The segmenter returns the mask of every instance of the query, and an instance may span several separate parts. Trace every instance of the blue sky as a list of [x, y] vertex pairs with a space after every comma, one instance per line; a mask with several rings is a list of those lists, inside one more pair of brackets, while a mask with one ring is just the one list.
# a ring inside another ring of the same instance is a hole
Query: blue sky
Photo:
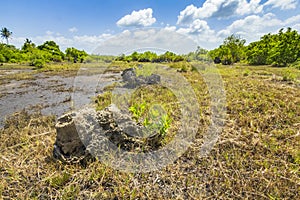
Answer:
[[[109, 1], [99, 0], [10, 0], [1, 2], [0, 27], [6, 27], [14, 33], [10, 43], [20, 47], [27, 37], [37, 44], [40, 44], [47, 40], [53, 40], [59, 44], [62, 49], [71, 46], [91, 52], [100, 45], [107, 48], [113, 43], [117, 44], [120, 40], [137, 41], [134, 47], [145, 46], [164, 48], [163, 43], [178, 43], [178, 34], [182, 34], [200, 46], [209, 49], [217, 47], [229, 35], [235, 33], [246, 39], [248, 43], [259, 39], [263, 34], [276, 32], [283, 27], [292, 27], [300, 32], [300, 9], [299, 0], [204, 0], [200, 1], [184, 0], [113, 0]], [[114, 54], [121, 53], [116, 49], [120, 49], [116, 45], [115, 50], [111, 47], [109, 53]], [[143, 28], [147, 28], [136, 37], [137, 34], [128, 34]], [[171, 32], [160, 32], [159, 40], [157, 35], [160, 29]], [[153, 27], [157, 30], [147, 35], [147, 31], [151, 31]], [[164, 47], [172, 50], [172, 46], [167, 45]], [[142, 40], [142, 44], [136, 40]], [[144, 34], [144, 38], [139, 35]]]

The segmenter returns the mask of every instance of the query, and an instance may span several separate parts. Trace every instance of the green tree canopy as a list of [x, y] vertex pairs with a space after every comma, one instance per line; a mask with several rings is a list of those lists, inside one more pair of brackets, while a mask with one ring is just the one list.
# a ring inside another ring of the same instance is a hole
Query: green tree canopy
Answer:
[[238, 62], [245, 57], [245, 46], [246, 40], [241, 38], [240, 36], [233, 34], [232, 35], [228, 37], [224, 40], [222, 45], [221, 45], [217, 48], [209, 52], [209, 54], [214, 60], [214, 58], [218, 58], [221, 59], [222, 63], [225, 64], [230, 64]]
[[22, 47], [21, 48], [22, 51], [25, 52], [31, 51], [36, 48], [36, 46], [32, 41], [27, 38], [26, 39]]
[[50, 54], [49, 60], [53, 61], [60, 62], [64, 59], [64, 54], [60, 49], [58, 45], [53, 41], [46, 41], [45, 43], [37, 47], [38, 49], [46, 52]]
[[8, 38], [9, 40], [10, 36], [11, 38], [12, 32], [8, 30], [8, 29], [4, 27], [4, 28], [1, 29], [1, 37], [5, 39], [6, 39], [7, 44], [9, 44]]
[[69, 61], [73, 61], [75, 63], [79, 61], [79, 62], [83, 62], [85, 58], [86, 58], [88, 54], [84, 51], [83, 50], [79, 50], [75, 48], [71, 47], [73, 48], [67, 48], [65, 52], [66, 52], [66, 56]]
[[286, 32], [282, 31], [285, 29], [280, 29], [277, 34], [269, 34], [271, 33], [265, 35], [258, 41], [250, 43], [247, 47], [246, 53], [249, 64], [258, 64], [262, 65], [266, 64], [270, 64], [278, 66], [286, 66], [287, 64], [295, 62], [300, 56], [300, 36], [296, 30], [292, 30], [291, 28], [287, 28]]

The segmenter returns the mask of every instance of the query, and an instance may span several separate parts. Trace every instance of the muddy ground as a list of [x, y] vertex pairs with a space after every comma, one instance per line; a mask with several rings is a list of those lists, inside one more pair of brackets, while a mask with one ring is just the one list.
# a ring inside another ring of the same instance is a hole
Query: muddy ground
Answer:
[[[59, 116], [71, 110], [92, 102], [93, 98], [99, 93], [101, 93], [104, 87], [116, 81], [120, 78], [120, 73], [116, 72], [109, 72], [105, 73], [101, 70], [97, 72], [93, 71], [93, 73], [86, 73], [88, 69], [83, 69], [74, 75], [68, 76], [64, 73], [60, 75], [49, 75], [49, 73], [40, 72], [36, 72], [33, 70], [28, 69], [24, 70], [14, 69], [2, 69], [0, 72], [0, 77], [2, 81], [0, 84], [0, 127], [3, 127], [5, 119], [12, 114], [23, 109], [30, 111], [36, 108], [41, 109], [42, 115], [52, 115]], [[15, 76], [22, 77], [22, 74], [30, 74], [30, 78], [23, 79], [21, 78], [12, 80], [10, 76]]]

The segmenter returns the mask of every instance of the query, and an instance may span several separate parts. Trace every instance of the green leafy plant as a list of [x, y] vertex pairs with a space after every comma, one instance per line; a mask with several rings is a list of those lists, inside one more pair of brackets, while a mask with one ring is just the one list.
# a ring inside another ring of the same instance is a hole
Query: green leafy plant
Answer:
[[163, 109], [159, 106], [155, 105], [150, 109], [148, 109], [149, 105], [148, 106], [145, 102], [141, 104], [135, 104], [129, 108], [129, 109], [133, 115], [133, 117], [137, 122], [142, 121], [142, 125], [146, 127], [148, 131], [159, 133], [161, 136], [165, 136], [167, 132], [167, 131], [170, 127], [172, 121], [168, 114], [165, 113]]
[[247, 69], [243, 72], [243, 76], [249, 76], [250, 75], [250, 71], [251, 70]]
[[146, 104], [145, 102], [141, 104], [134, 104], [131, 106], [130, 106], [129, 110], [132, 112], [133, 116], [133, 118], [137, 121], [141, 118], [144, 113], [144, 112], [146, 108]]

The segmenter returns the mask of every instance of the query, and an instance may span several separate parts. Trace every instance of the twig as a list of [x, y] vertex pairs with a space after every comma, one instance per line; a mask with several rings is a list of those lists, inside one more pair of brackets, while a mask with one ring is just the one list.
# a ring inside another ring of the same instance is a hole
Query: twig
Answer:
[[55, 131], [47, 131], [49, 132], [45, 132], [40, 134], [30, 136], [30, 138], [32, 138], [46, 135], [51, 133]]

